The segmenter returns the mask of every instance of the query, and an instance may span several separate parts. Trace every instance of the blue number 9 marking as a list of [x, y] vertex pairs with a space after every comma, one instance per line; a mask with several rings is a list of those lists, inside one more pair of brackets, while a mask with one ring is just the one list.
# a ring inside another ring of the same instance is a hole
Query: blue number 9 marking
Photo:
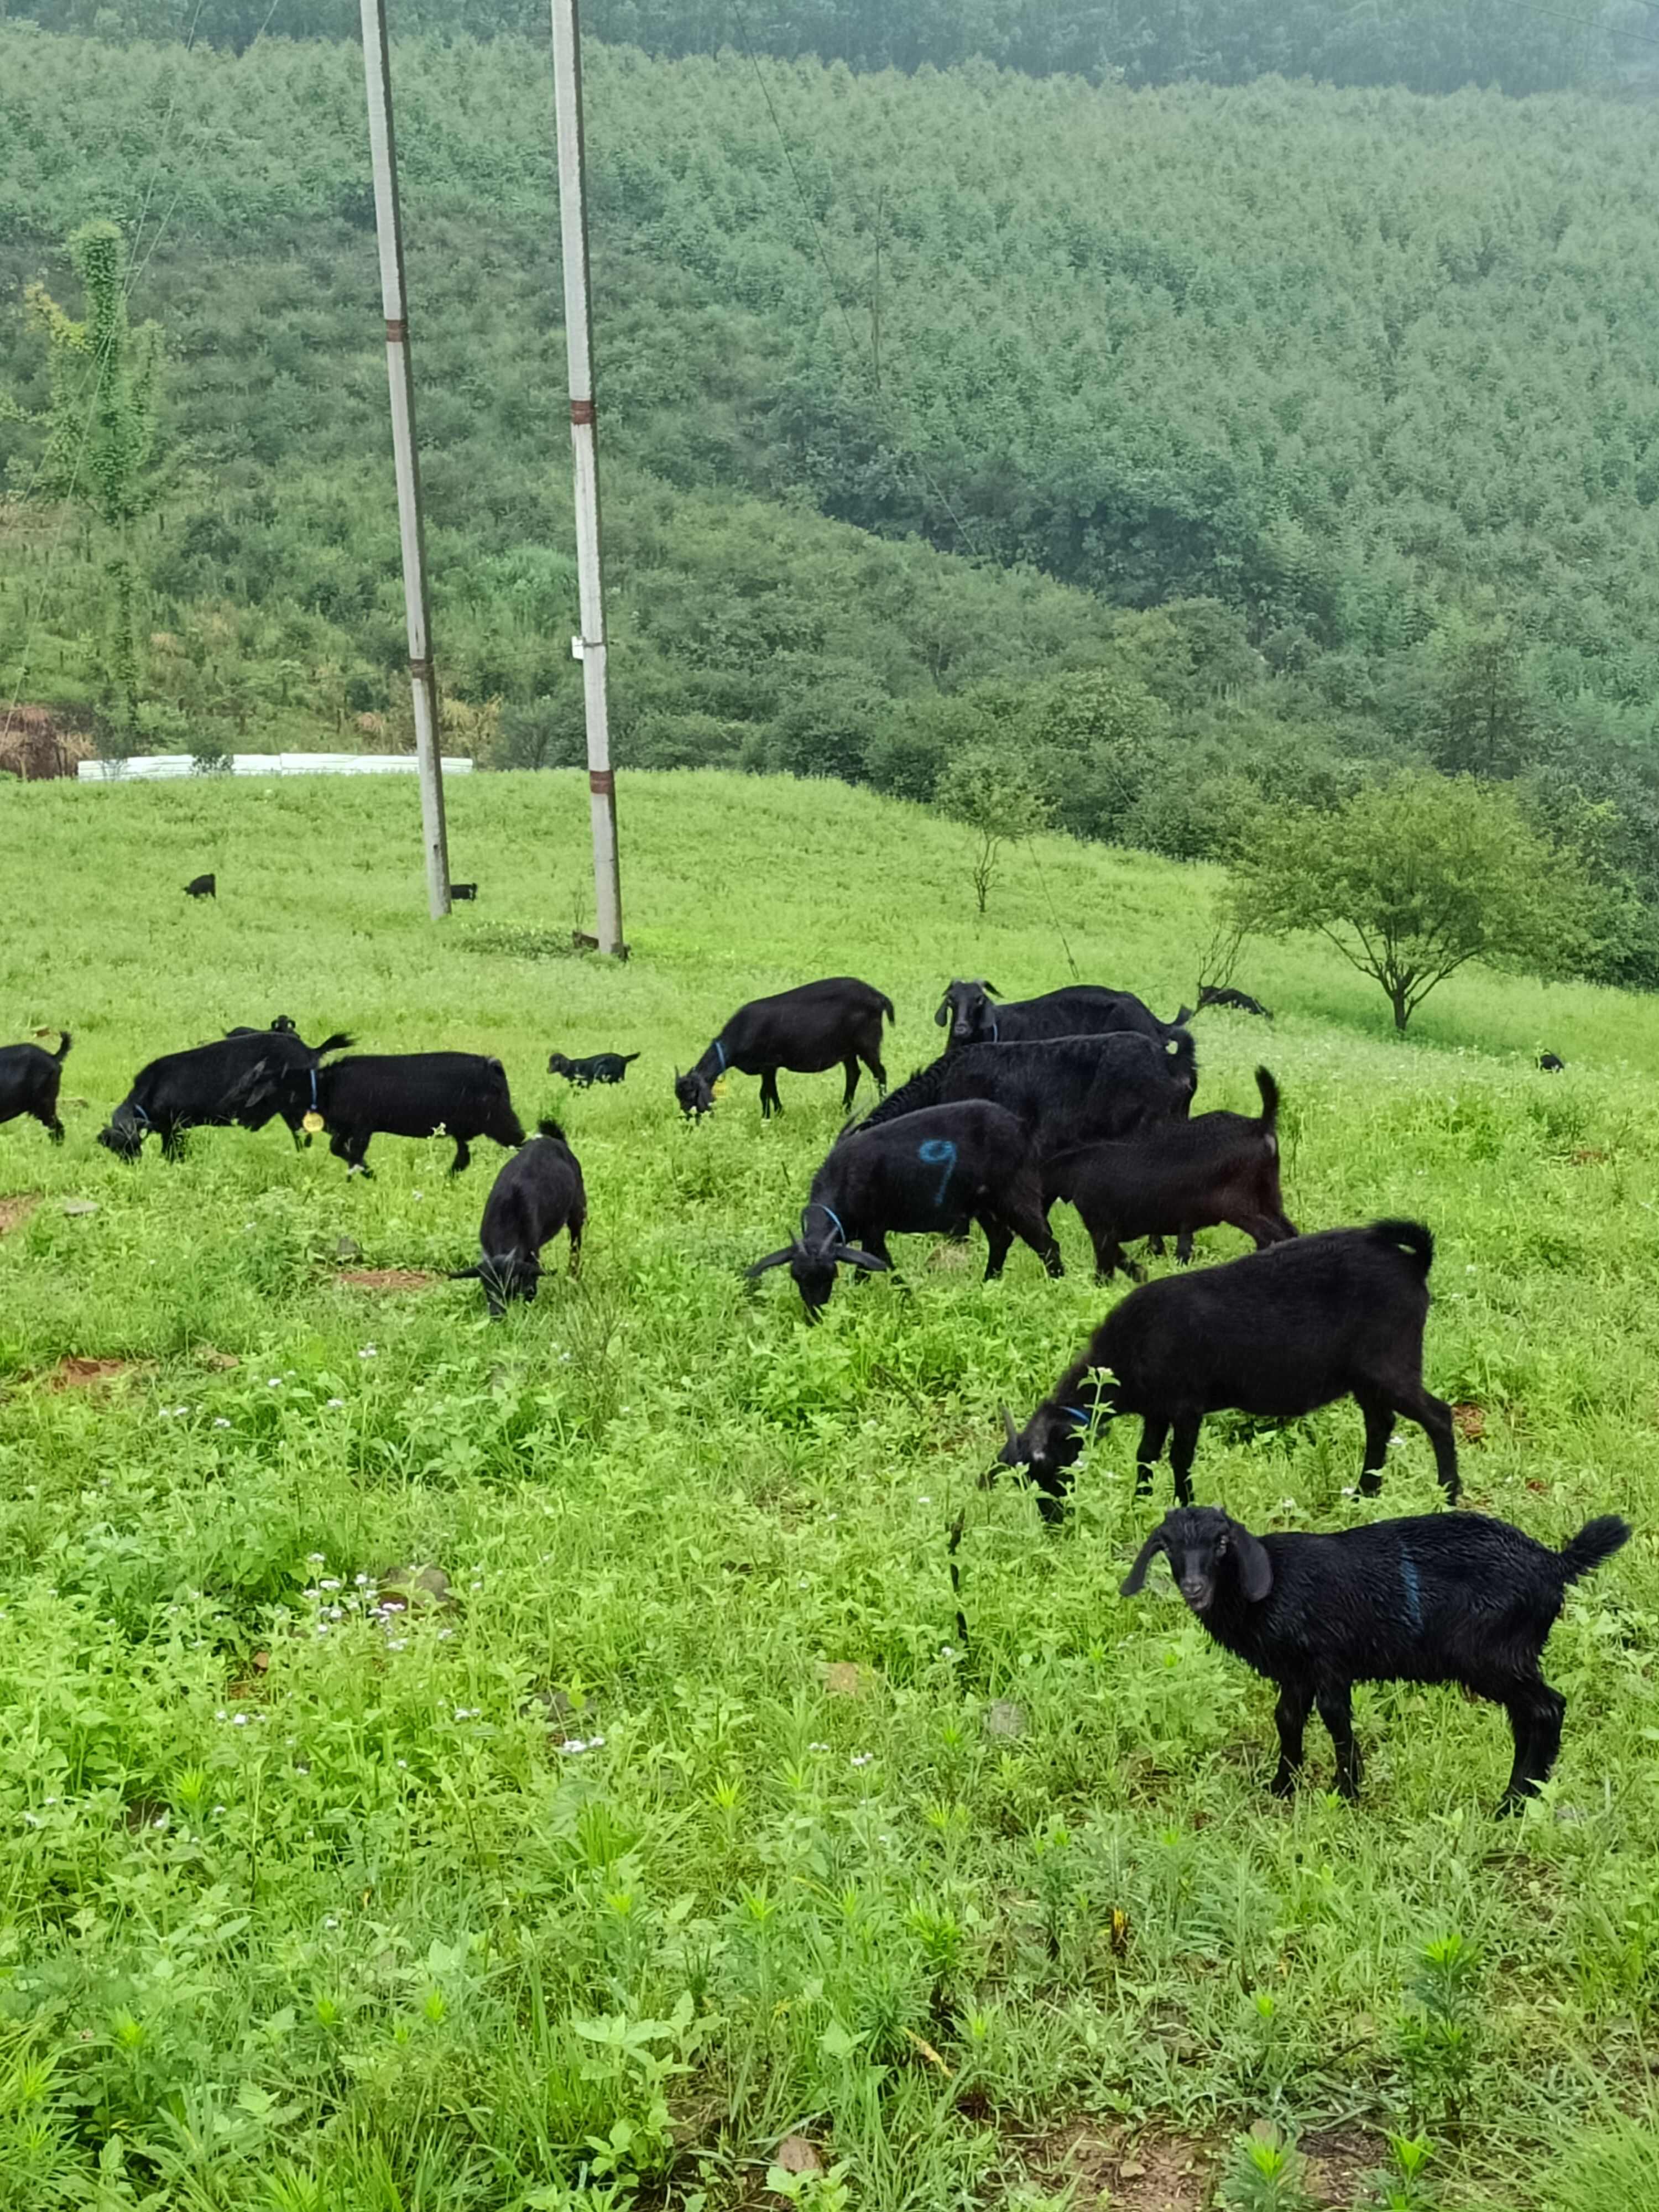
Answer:
[[953, 1143], [942, 1139], [928, 1139], [919, 1146], [918, 1158], [925, 1165], [943, 1167], [944, 1171], [934, 1200], [936, 1208], [943, 1206], [952, 1173], [957, 1161], [957, 1150]]

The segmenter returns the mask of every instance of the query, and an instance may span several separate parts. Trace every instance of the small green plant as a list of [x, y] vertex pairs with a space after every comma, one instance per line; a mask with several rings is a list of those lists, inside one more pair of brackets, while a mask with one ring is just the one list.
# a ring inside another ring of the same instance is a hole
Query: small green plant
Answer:
[[1231, 2212], [1312, 2212], [1312, 2201], [1304, 2184], [1305, 2163], [1294, 2144], [1274, 2124], [1257, 2121], [1248, 2133], [1238, 2137], [1222, 2188], [1223, 2200]]
[[1436, 2195], [1425, 2175], [1432, 2157], [1431, 2146], [1425, 2136], [1389, 2136], [1390, 2166], [1376, 2175], [1371, 2183], [1371, 2203], [1377, 2212], [1437, 2212]]
[[851, 2188], [846, 2179], [848, 2168], [845, 2161], [838, 2161], [828, 2168], [793, 2172], [775, 2163], [768, 2169], [767, 2189], [787, 2203], [801, 2209], [799, 2212], [848, 2212], [852, 2201]]
[[1410, 2007], [1401, 2021], [1399, 2045], [1419, 2110], [1437, 2114], [1457, 2111], [1465, 2093], [1478, 2035], [1478, 2013], [1475, 2002], [1476, 1957], [1472, 1946], [1456, 1930], [1429, 1942], [1421, 1953], [1419, 1969], [1409, 1991]]
[[662, 2172], [673, 2154], [672, 2118], [666, 2095], [667, 2082], [689, 2072], [690, 2058], [707, 2031], [708, 2022], [696, 2020], [691, 1994], [684, 1991], [666, 2020], [635, 2019], [624, 2014], [573, 2021], [576, 2034], [603, 2054], [583, 2063], [583, 2078], [605, 2087], [616, 2110], [605, 2134], [589, 2136], [590, 2172], [599, 2179], [632, 2186]]

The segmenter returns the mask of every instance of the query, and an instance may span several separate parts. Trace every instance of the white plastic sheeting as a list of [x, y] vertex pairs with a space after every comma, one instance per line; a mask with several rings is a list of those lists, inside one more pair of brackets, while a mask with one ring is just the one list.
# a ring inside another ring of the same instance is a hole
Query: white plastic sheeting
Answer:
[[[238, 754], [231, 757], [229, 772], [236, 775], [278, 775], [416, 774], [416, 757], [312, 752]], [[85, 760], [77, 764], [77, 779], [93, 783], [190, 777], [198, 769], [194, 757], [187, 753], [156, 756], [136, 756], [125, 760]], [[445, 775], [471, 774], [475, 764], [469, 757], [443, 757], [441, 764]]]

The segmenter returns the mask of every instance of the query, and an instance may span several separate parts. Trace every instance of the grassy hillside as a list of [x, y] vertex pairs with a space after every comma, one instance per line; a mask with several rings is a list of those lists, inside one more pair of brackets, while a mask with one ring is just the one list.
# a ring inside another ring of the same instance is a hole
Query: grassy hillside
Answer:
[[[1281, 83], [1133, 92], [970, 68], [908, 77], [724, 55], [666, 63], [595, 46], [589, 77], [593, 214], [623, 742], [635, 764], [758, 763], [880, 778], [881, 747], [917, 701], [1103, 655], [1099, 599], [1138, 610], [1198, 598], [1230, 611], [1175, 736], [1249, 781], [1267, 726], [1327, 750], [1420, 751], [1483, 774], [1540, 774], [1616, 796], [1659, 883], [1651, 726], [1659, 676], [1651, 137], [1644, 108], [1581, 97], [1440, 99]], [[15, 26], [0, 33], [0, 385], [27, 413], [48, 396], [21, 287], [41, 270], [63, 292], [62, 237], [90, 214], [112, 214], [135, 232], [135, 311], [161, 318], [173, 356], [160, 504], [149, 540], [158, 734], [275, 738], [392, 711], [403, 647], [359, 67], [349, 46], [262, 42], [243, 56], [54, 37]], [[545, 56], [508, 39], [401, 46], [398, 89], [442, 664], [458, 696], [501, 702], [505, 757], [526, 764], [574, 758], [576, 703]], [[0, 688], [96, 701], [106, 548], [13, 509], [0, 548]], [[0, 412], [0, 465], [27, 483], [42, 433]]]
[[[1081, 971], [1173, 1006], [1207, 933], [1208, 874], [1051, 839], [1016, 860], [981, 925], [950, 825], [836, 784], [692, 775], [629, 777], [622, 814], [633, 963], [617, 971], [556, 955], [587, 874], [574, 776], [459, 782], [450, 798], [457, 872], [482, 881], [479, 908], [435, 931], [420, 919], [414, 793], [326, 785], [21, 791], [0, 811], [0, 870], [53, 886], [0, 945], [0, 1030], [71, 1025], [70, 1142], [0, 1128], [0, 1194], [40, 1200], [0, 1242], [0, 1821], [10, 1829], [0, 2199], [209, 2208], [565, 2208], [595, 2138], [641, 2185], [580, 2203], [753, 2207], [778, 2140], [804, 2131], [869, 2211], [1093, 2203], [1192, 2208], [1258, 2119], [1302, 2136], [1314, 2203], [1363, 2207], [1389, 2129], [1427, 2139], [1426, 2207], [1623, 2212], [1599, 2143], [1619, 2112], [1644, 2114], [1655, 1936], [1651, 1620], [1659, 1608], [1651, 1258], [1659, 1013], [1620, 994], [1465, 975], [1395, 1043], [1384, 1006], [1314, 949], [1265, 951], [1244, 975], [1279, 1019], [1204, 1018], [1202, 1104], [1247, 1104], [1261, 1056], [1285, 1088], [1288, 1200], [1304, 1225], [1419, 1213], [1438, 1234], [1428, 1377], [1463, 1407], [1468, 1499], [1558, 1541], [1594, 1511], [1626, 1510], [1637, 1539], [1568, 1605], [1548, 1664], [1571, 1702], [1559, 1778], [1533, 1817], [1500, 1831], [1485, 1818], [1508, 1759], [1501, 1718], [1436, 1691], [1362, 1693], [1365, 1803], [1267, 1798], [1268, 1696], [1206, 1645], [1167, 1587], [1128, 1604], [1115, 1583], [1156, 1510], [1128, 1497], [1127, 1433], [1091, 1448], [1072, 1525], [1048, 1536], [1018, 1488], [977, 1493], [1003, 1399], [1024, 1410], [1102, 1310], [1069, 1218], [1062, 1284], [1022, 1252], [988, 1290], [973, 1252], [904, 1245], [908, 1283], [842, 1291], [811, 1333], [779, 1276], [746, 1291], [740, 1267], [782, 1238], [839, 1118], [832, 1081], [783, 1077], [784, 1116], [765, 1127], [741, 1079], [703, 1127], [680, 1123], [670, 1083], [738, 1000], [816, 973], [861, 972], [895, 998], [894, 1072], [932, 1055], [939, 985], [965, 970], [1021, 992], [1066, 980], [1061, 928]], [[378, 1142], [370, 1185], [272, 1133], [204, 1134], [181, 1167], [123, 1169], [91, 1139], [143, 1057], [279, 1010], [385, 1048], [443, 1044], [498, 1051], [523, 1111], [560, 1110], [586, 1166], [592, 1207], [585, 1273], [494, 1329], [471, 1284], [377, 1293], [340, 1271], [463, 1265], [495, 1158], [450, 1184], [445, 1146]], [[1350, 1525], [1360, 1424], [1345, 1407], [1277, 1432], [1210, 1423], [1197, 1483], [1256, 1527]], [[567, 1101], [539, 1069], [550, 1048], [641, 1049], [625, 1088]], [[457, 1601], [413, 1621], [365, 1619], [362, 1593], [417, 1561], [443, 1568]], [[1381, 1511], [1432, 1510], [1430, 1455], [1414, 1431], [1396, 1451]], [[944, 1534], [965, 1500], [969, 1652], [957, 1649]], [[126, 1363], [94, 1387], [60, 1387], [69, 1357]], [[222, 890], [204, 911], [176, 887], [206, 866]], [[1544, 1040], [1571, 1064], [1553, 1080], [1529, 1065]], [[1592, 2193], [1556, 2193], [1577, 2158]]]

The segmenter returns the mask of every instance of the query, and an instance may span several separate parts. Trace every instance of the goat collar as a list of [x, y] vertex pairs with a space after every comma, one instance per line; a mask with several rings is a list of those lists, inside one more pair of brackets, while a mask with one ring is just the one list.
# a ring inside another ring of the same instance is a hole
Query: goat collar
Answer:
[[834, 1226], [838, 1240], [844, 1244], [848, 1242], [847, 1235], [840, 1217], [832, 1208], [820, 1201], [811, 1201], [807, 1209], [809, 1211], [815, 1207], [824, 1213]]
[[725, 1073], [727, 1066], [727, 1054], [722, 1041], [717, 1037], [713, 1042], [712, 1048], [718, 1056], [720, 1073]]
[[1091, 1425], [1095, 1416], [1092, 1413], [1074, 1406], [1066, 1405], [1060, 1408], [1086, 1430]]
[[317, 1068], [313, 1063], [309, 1071], [310, 1078], [311, 1108], [313, 1112], [318, 1110], [318, 1079]]

